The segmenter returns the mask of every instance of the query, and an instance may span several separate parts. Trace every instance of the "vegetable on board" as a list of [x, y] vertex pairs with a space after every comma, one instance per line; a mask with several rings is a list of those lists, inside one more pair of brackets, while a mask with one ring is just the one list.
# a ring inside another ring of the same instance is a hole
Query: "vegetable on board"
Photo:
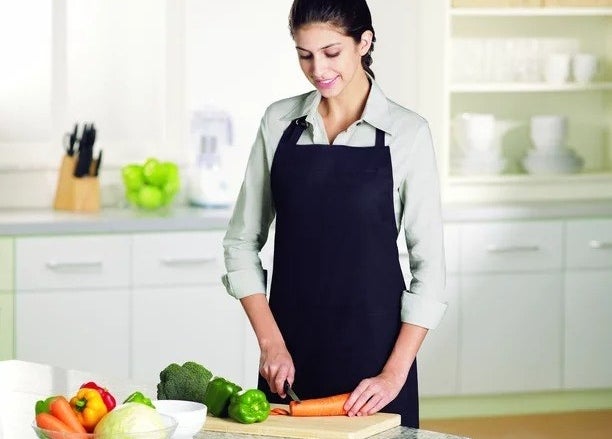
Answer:
[[94, 428], [104, 415], [108, 414], [108, 410], [99, 391], [94, 388], [80, 388], [74, 397], [70, 399], [70, 404], [73, 410], [76, 414], [78, 420], [83, 427], [89, 432], [93, 432]]
[[249, 424], [266, 420], [270, 412], [270, 405], [264, 393], [257, 389], [250, 389], [238, 394], [234, 394], [231, 398], [228, 410], [229, 417], [240, 423]]
[[350, 393], [345, 393], [321, 398], [307, 399], [300, 401], [302, 402], [291, 401], [289, 405], [289, 410], [281, 408], [274, 408], [269, 412], [274, 415], [285, 415], [306, 417], [307, 416], [337, 416], [346, 415], [348, 411], [344, 410], [344, 406], [350, 395]]
[[168, 365], [165, 369], [160, 372], [160, 381], [157, 386], [157, 399], [175, 399], [193, 401], [203, 403], [208, 384], [212, 377], [212, 373], [202, 365], [192, 361], [188, 361], [181, 366], [175, 363]]
[[236, 384], [229, 381], [221, 377], [216, 377], [209, 382], [203, 403], [207, 406], [208, 412], [217, 417], [228, 417], [228, 408], [232, 397], [243, 389]]
[[116, 405], [116, 401], [113, 395], [104, 387], [100, 386], [94, 382], [90, 381], [80, 386], [80, 388], [91, 388], [97, 390], [100, 394], [105, 405], [107, 409], [107, 411], [111, 411]]

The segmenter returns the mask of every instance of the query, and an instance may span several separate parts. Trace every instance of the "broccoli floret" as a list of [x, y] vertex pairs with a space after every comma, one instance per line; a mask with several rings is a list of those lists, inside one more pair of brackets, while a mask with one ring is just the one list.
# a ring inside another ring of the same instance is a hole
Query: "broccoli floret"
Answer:
[[193, 361], [189, 361], [180, 366], [175, 363], [168, 365], [165, 369], [160, 372], [160, 381], [157, 386], [157, 399], [173, 399], [193, 401], [203, 403], [207, 386], [213, 375], [210, 371], [203, 366]]

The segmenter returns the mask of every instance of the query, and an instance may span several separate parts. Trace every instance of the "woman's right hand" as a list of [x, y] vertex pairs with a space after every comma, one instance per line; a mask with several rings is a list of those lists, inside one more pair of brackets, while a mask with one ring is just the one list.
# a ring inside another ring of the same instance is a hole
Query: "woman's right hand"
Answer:
[[270, 388], [271, 392], [276, 393], [282, 398], [286, 397], [284, 386], [285, 380], [292, 384], [294, 380], [295, 368], [291, 357], [284, 343], [273, 343], [262, 348], [261, 352], [259, 369], [260, 373], [267, 382]]

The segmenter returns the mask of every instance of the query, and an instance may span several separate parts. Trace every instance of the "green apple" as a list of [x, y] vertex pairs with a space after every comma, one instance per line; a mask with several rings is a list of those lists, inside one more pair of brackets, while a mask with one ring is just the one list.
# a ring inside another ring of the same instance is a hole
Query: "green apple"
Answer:
[[167, 177], [168, 167], [161, 163], [157, 159], [153, 158], [148, 158], [145, 162], [143, 166], [143, 172], [144, 178], [146, 183], [159, 187], [161, 187], [165, 184]]
[[148, 209], [155, 209], [159, 207], [163, 204], [164, 200], [164, 196], [161, 189], [155, 186], [149, 185], [145, 185], [140, 188], [138, 195], [138, 205], [143, 208]]
[[135, 191], [139, 190], [144, 183], [143, 166], [136, 164], [128, 164], [122, 168], [122, 176], [125, 187], [127, 191]]

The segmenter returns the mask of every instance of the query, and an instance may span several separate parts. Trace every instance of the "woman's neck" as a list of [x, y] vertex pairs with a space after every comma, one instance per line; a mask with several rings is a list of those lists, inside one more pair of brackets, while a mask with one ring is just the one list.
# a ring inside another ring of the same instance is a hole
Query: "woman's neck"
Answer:
[[322, 98], [318, 110], [323, 119], [333, 125], [337, 126], [341, 126], [345, 129], [362, 116], [369, 93], [370, 87], [370, 83], [365, 71], [356, 74], [356, 76], [338, 96], [330, 98]]

